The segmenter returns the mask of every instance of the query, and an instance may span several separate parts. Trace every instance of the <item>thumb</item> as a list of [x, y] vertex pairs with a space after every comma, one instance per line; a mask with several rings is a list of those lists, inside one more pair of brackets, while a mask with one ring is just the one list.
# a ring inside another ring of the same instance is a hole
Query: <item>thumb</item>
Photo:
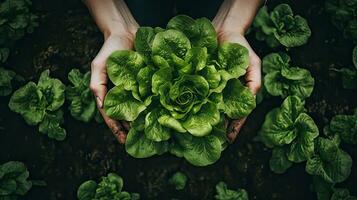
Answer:
[[258, 56], [255, 55], [257, 54], [253, 54], [253, 56], [250, 56], [250, 61], [248, 69], [247, 68], [246, 79], [247, 85], [248, 87], [255, 96], [259, 91], [261, 87], [261, 61]]
[[99, 108], [103, 108], [103, 104], [105, 96], [107, 92], [107, 88], [106, 86], [107, 82], [107, 78], [105, 66], [105, 60], [104, 63], [98, 63], [98, 61], [94, 60], [92, 63], [91, 77], [90, 84], [90, 88], [92, 91], [96, 99], [97, 105]]
[[231, 122], [228, 128], [228, 133], [227, 137], [229, 142], [232, 143], [234, 142], [237, 136], [240, 131], [246, 120], [246, 117], [241, 119], [231, 121]]

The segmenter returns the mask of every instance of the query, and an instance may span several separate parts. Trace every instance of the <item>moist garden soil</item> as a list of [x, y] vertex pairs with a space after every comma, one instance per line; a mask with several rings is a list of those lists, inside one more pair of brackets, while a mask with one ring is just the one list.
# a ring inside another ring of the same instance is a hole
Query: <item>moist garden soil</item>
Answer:
[[[65, 141], [59, 142], [49, 139], [38, 132], [38, 127], [27, 125], [21, 116], [10, 111], [8, 107], [9, 96], [0, 98], [0, 163], [12, 160], [22, 161], [28, 166], [31, 179], [46, 181], [47, 187], [33, 187], [24, 199], [35, 200], [59, 199], [68, 200], [75, 199], [78, 186], [84, 181], [90, 179], [98, 179], [110, 172], [115, 172], [124, 178], [124, 190], [141, 193], [142, 199], [213, 199], [216, 184], [220, 181], [225, 181], [231, 189], [245, 188], [248, 192], [250, 199], [317, 199], [311, 189], [312, 178], [305, 173], [305, 164], [296, 164], [284, 174], [278, 175], [271, 172], [269, 166], [270, 150], [254, 140], [267, 112], [281, 104], [281, 98], [266, 98], [251, 114], [236, 141], [225, 150], [217, 163], [206, 167], [194, 167], [182, 159], [167, 154], [146, 159], [135, 159], [126, 154], [124, 147], [119, 145], [106, 126], [95, 122], [87, 123], [80, 122], [71, 117], [69, 111], [65, 109], [65, 127], [68, 135]], [[37, 80], [43, 70], [50, 69], [53, 77], [59, 78], [68, 85], [67, 74], [73, 68], [79, 68], [83, 71], [90, 71], [90, 63], [100, 48], [103, 41], [101, 35], [83, 4], [79, 1], [64, 0], [60, 1], [33, 0], [34, 8], [40, 16], [40, 25], [33, 34], [27, 36], [17, 43], [6, 66], [29, 80]], [[343, 38], [342, 34], [331, 24], [329, 17], [323, 10], [323, 0], [276, 1], [272, 0], [267, 2], [271, 8], [280, 3], [289, 3], [295, 12], [308, 20], [313, 35], [306, 45], [288, 51], [295, 65], [310, 70], [315, 80], [315, 87], [312, 96], [306, 101], [306, 107], [321, 131], [335, 114], [351, 114], [357, 106], [357, 90], [343, 90], [340, 75], [331, 69], [352, 65], [351, 53], [353, 48], [353, 43]], [[188, 183], [183, 191], [176, 191], [168, 184], [168, 180], [176, 171], [183, 171], [188, 177]], [[248, 39], [259, 56], [263, 56], [271, 52], [285, 49], [270, 49], [264, 43], [256, 41], [253, 34], [249, 34]], [[351, 176], [339, 186], [349, 188], [353, 196], [357, 194], [357, 163], [353, 164]], [[353, 160], [357, 162], [357, 146], [343, 144], [342, 148], [350, 154]], [[18, 83], [14, 88], [18, 88], [22, 83]]]

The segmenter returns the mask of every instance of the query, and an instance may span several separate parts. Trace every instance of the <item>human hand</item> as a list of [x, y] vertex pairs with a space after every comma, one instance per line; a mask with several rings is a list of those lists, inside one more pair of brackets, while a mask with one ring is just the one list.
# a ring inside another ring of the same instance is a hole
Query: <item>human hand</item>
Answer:
[[130, 128], [127, 122], [123, 121], [119, 122], [108, 117], [105, 113], [103, 109], [103, 104], [107, 91], [107, 81], [108, 81], [106, 65], [106, 61], [112, 52], [119, 50], [128, 49], [133, 49], [134, 34], [112, 34], [106, 37], [105, 36], [105, 41], [101, 49], [91, 64], [91, 76], [90, 87], [96, 99], [98, 109], [107, 125], [111, 130], [116, 137], [119, 143], [124, 144], [126, 138], [127, 132]]
[[[218, 29], [217, 33], [219, 42], [231, 42], [240, 44], [248, 49], [249, 55], [249, 65], [245, 77], [247, 86], [255, 96], [259, 90], [261, 86], [261, 61], [260, 59], [251, 47], [248, 42], [244, 36], [244, 33], [236, 32], [228, 32], [222, 31]], [[229, 142], [233, 142], [237, 136], [240, 131], [246, 120], [246, 116], [245, 118], [230, 121], [228, 125], [228, 135], [227, 135]]]

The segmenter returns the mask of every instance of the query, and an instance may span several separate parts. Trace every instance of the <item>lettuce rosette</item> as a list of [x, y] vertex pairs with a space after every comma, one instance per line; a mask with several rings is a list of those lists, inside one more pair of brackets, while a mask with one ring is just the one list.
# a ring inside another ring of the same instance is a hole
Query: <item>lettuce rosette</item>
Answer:
[[248, 49], [236, 43], [224, 43], [218, 44], [216, 32], [210, 21], [206, 18], [194, 19], [183, 15], [179, 15], [170, 20], [166, 29], [146, 27], [142, 27], [137, 31], [134, 45], [136, 50], [122, 50], [113, 52], [107, 61], [107, 70], [109, 78], [114, 85], [108, 92], [104, 102], [104, 110], [109, 117], [118, 120], [123, 120], [131, 122], [131, 129], [128, 134], [125, 145], [126, 151], [135, 158], [144, 158], [169, 152], [179, 157], [183, 157], [192, 164], [198, 166], [203, 166], [211, 164], [217, 161], [227, 144], [225, 121], [226, 116], [232, 119], [238, 119], [247, 116], [255, 107], [255, 99], [252, 93], [238, 79], [245, 74], [248, 66]]

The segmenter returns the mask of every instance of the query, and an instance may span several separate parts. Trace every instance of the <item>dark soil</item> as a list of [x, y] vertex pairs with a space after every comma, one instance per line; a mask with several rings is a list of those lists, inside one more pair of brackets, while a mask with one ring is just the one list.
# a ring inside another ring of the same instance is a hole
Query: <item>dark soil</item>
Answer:
[[[262, 144], [253, 140], [262, 124], [266, 113], [273, 108], [279, 106], [283, 100], [279, 98], [266, 98], [249, 117], [237, 140], [224, 151], [220, 160], [213, 165], [205, 167], [194, 167], [182, 159], [167, 154], [146, 159], [135, 159], [127, 155], [123, 146], [119, 145], [106, 126], [95, 122], [82, 123], [71, 117], [69, 111], [65, 109], [65, 127], [68, 134], [66, 141], [57, 142], [40, 135], [37, 127], [27, 125], [22, 117], [10, 111], [7, 105], [10, 97], [0, 97], [0, 163], [12, 160], [22, 161], [26, 164], [30, 172], [31, 179], [46, 181], [47, 187], [33, 187], [25, 198], [29, 200], [56, 199], [70, 200], [75, 199], [78, 186], [84, 181], [90, 179], [96, 180], [110, 172], [116, 172], [125, 179], [125, 190], [140, 193], [143, 199], [212, 199], [215, 192], [215, 185], [220, 181], [225, 181], [231, 189], [244, 188], [248, 191], [250, 199], [300, 199], [317, 199], [311, 189], [311, 177], [305, 173], [305, 164], [296, 164], [283, 175], [271, 173], [268, 162], [272, 152]], [[90, 62], [101, 47], [102, 37], [83, 4], [79, 1], [66, 0], [56, 1], [34, 0], [34, 9], [41, 15], [40, 26], [33, 34], [27, 36], [17, 44], [5, 66], [21, 75], [27, 80], [37, 80], [40, 73], [45, 69], [51, 69], [52, 75], [68, 83], [66, 75], [73, 68], [79, 68], [85, 71], [90, 69]], [[290, 1], [268, 1], [270, 7], [282, 2], [289, 2], [296, 13], [306, 17], [312, 30], [312, 36], [307, 45], [289, 50], [294, 64], [310, 70], [315, 80], [315, 88], [312, 96], [307, 100], [306, 108], [317, 124], [321, 132], [323, 128], [335, 114], [350, 114], [357, 105], [357, 90], [346, 90], [342, 88], [341, 77], [330, 69], [345, 66], [352, 66], [351, 54], [353, 47], [353, 42], [344, 39], [342, 35], [330, 22], [329, 17], [323, 10], [323, 0]], [[176, 191], [168, 183], [168, 179], [178, 170], [184, 172], [188, 177], [188, 184], [183, 191]], [[341, 186], [349, 188], [352, 194], [357, 195], [357, 164], [354, 164], [351, 175]], [[261, 57], [273, 51], [263, 43], [257, 41], [249, 34], [248, 39]], [[343, 145], [343, 149], [351, 155], [353, 160], [357, 160], [357, 146]]]

